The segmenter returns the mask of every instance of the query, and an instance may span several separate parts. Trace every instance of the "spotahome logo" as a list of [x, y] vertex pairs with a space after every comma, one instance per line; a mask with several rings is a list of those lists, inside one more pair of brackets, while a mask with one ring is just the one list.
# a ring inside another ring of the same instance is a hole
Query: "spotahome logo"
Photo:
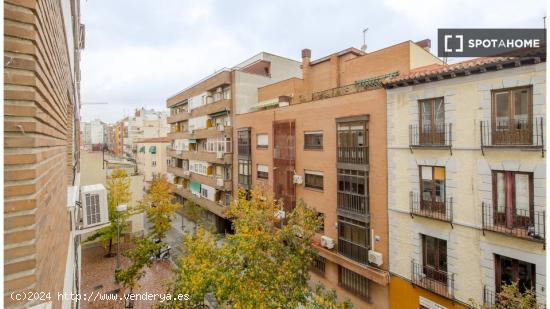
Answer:
[[535, 53], [546, 54], [546, 29], [438, 29], [438, 57], [475, 57], [498, 56], [526, 56]]

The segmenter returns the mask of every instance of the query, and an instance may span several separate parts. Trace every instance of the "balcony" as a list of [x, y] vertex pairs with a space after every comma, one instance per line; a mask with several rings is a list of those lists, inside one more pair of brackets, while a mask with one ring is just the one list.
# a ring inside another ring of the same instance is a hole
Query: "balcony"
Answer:
[[449, 299], [454, 299], [454, 274], [452, 273], [434, 269], [433, 267], [426, 265], [417, 264], [413, 259], [411, 262], [411, 280], [413, 284], [421, 287]]
[[190, 118], [191, 118], [191, 114], [187, 112], [180, 112], [180, 113], [167, 117], [167, 123], [171, 124], [187, 120]]
[[184, 167], [178, 167], [168, 166], [167, 169], [168, 172], [173, 174], [176, 176], [186, 178], [190, 178], [190, 174], [188, 170], [183, 168]]
[[367, 196], [358, 194], [354, 194], [346, 192], [337, 192], [337, 212], [341, 214], [349, 216], [354, 217], [358, 215], [362, 217], [368, 218], [368, 213]]
[[221, 182], [217, 181], [220, 179], [214, 176], [210, 175], [203, 175], [191, 172], [190, 180], [194, 181], [199, 182], [208, 186], [224, 191], [231, 191], [232, 189], [232, 185], [230, 180], [222, 180]]
[[496, 212], [494, 208], [488, 203], [482, 203], [482, 217], [483, 231], [490, 231], [504, 234], [524, 239], [545, 243], [545, 211], [533, 211], [516, 209], [514, 212], [504, 208], [504, 212]]
[[452, 197], [447, 197], [445, 200], [440, 202], [436, 201], [427, 201], [421, 200], [418, 192], [411, 191], [409, 194], [410, 200], [410, 212], [411, 216], [419, 216], [452, 223], [453, 215], [453, 201]]
[[368, 260], [368, 256], [369, 246], [365, 247], [351, 242], [341, 238], [338, 239], [337, 249], [339, 254], [357, 262], [367, 265], [369, 264]]
[[421, 126], [417, 125], [409, 125], [409, 148], [436, 148], [446, 148], [450, 149], [452, 146], [452, 124], [441, 124], [434, 127], [430, 125]]
[[529, 120], [498, 121], [492, 124], [488, 121], [480, 121], [480, 139], [482, 151], [487, 148], [512, 148], [541, 150], [544, 156], [544, 117], [539, 117], [534, 119], [532, 124]]
[[221, 202], [217, 202], [198, 196], [194, 194], [188, 189], [184, 188], [180, 185], [171, 184], [170, 186], [172, 191], [173, 192], [188, 200], [190, 200], [213, 213], [223, 218], [227, 217], [226, 215], [227, 207], [222, 204]]
[[205, 161], [210, 163], [223, 164], [232, 164], [232, 153], [221, 153], [221, 158], [219, 157], [217, 152], [193, 151], [188, 151], [170, 150], [168, 153], [169, 156], [186, 160], [194, 160]]
[[218, 127], [213, 127], [193, 130], [193, 132], [188, 131], [186, 132], [170, 132], [168, 135], [169, 138], [174, 139], [203, 139], [224, 136], [230, 137], [232, 134], [232, 126], [220, 126]]
[[191, 117], [196, 117], [204, 115], [207, 115], [224, 111], [230, 111], [232, 106], [232, 100], [230, 99], [225, 99], [221, 99], [210, 103], [205, 104], [193, 109], [190, 113]]
[[339, 146], [337, 149], [337, 159], [339, 163], [358, 164], [368, 164], [368, 146], [343, 147]]
[[[503, 299], [496, 293], [490, 288], [486, 286], [484, 286], [483, 295], [483, 301], [484, 307], [482, 308], [502, 308], [498, 306], [499, 304]], [[544, 295], [541, 295], [537, 294], [536, 297], [536, 303], [529, 304], [530, 309], [531, 308], [546, 308], [545, 304], [541, 300], [545, 299]]]

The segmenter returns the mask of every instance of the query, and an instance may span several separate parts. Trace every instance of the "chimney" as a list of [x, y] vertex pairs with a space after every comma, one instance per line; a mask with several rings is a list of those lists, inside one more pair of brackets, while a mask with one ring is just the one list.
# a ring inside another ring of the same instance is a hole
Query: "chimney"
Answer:
[[431, 47], [431, 40], [429, 39], [425, 39], [417, 42], [415, 42], [415, 44], [429, 52]]
[[302, 67], [303, 89], [303, 96], [306, 97], [310, 95], [310, 66], [311, 54], [311, 50], [306, 48], [302, 50]]

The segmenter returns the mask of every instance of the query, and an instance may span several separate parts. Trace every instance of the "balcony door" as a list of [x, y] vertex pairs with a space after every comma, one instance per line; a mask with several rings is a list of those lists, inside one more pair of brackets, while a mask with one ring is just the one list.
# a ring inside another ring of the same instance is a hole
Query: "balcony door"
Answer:
[[419, 101], [420, 131], [419, 141], [421, 145], [441, 145], [445, 144], [445, 123], [444, 102], [443, 98], [436, 98]]
[[507, 171], [493, 171], [493, 197], [494, 201], [493, 205], [494, 217], [494, 224], [511, 228], [523, 228], [527, 229], [533, 221], [533, 205], [532, 201], [533, 183], [533, 177], [532, 173], [527, 173]]
[[494, 91], [492, 99], [492, 143], [495, 145], [528, 145], [532, 144], [532, 93], [531, 88], [524, 88], [511, 89]]
[[436, 166], [420, 166], [420, 183], [421, 199], [420, 204], [421, 210], [431, 212], [440, 212], [445, 213], [445, 168]]
[[446, 240], [439, 239], [434, 237], [431, 237], [426, 235], [422, 235], [423, 259], [423, 272], [426, 277], [444, 284], [447, 284], [447, 245]]

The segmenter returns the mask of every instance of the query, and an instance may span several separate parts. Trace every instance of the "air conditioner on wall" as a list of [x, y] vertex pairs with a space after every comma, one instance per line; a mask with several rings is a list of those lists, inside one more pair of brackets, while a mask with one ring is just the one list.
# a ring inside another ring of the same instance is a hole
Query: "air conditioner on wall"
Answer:
[[82, 186], [80, 192], [81, 190], [81, 196], [83, 216], [83, 227], [86, 228], [104, 224], [107, 224], [109, 221], [108, 213], [107, 196], [105, 187], [101, 184], [96, 184], [94, 185]]
[[186, 170], [187, 171], [183, 171], [183, 175], [187, 177], [191, 176], [190, 175], [190, 171]]
[[368, 259], [369, 263], [376, 264], [374, 265], [381, 266], [383, 263], [383, 257], [382, 253], [373, 250], [369, 250], [368, 253]]
[[326, 248], [329, 249], [333, 249], [335, 245], [334, 244], [334, 240], [331, 238], [327, 236], [323, 235], [322, 237], [321, 235], [321, 246]]
[[302, 176], [298, 175], [293, 175], [293, 183], [296, 184], [301, 184], [302, 182]]

